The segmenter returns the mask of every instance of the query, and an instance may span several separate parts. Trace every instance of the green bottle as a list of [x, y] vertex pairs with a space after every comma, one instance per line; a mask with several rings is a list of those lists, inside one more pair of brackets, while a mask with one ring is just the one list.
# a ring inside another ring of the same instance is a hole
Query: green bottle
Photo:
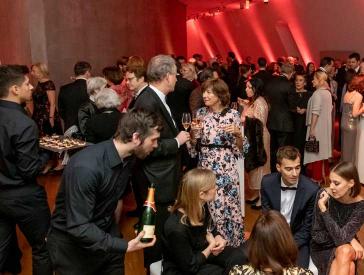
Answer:
[[144, 209], [141, 217], [139, 229], [139, 232], [143, 231], [146, 233], [145, 234], [141, 240], [141, 242], [146, 243], [151, 242], [153, 239], [154, 234], [155, 230], [156, 216], [156, 210], [154, 198], [155, 192], [155, 187], [154, 183], [151, 183], [150, 187], [148, 189], [148, 194], [147, 199], [144, 204]]

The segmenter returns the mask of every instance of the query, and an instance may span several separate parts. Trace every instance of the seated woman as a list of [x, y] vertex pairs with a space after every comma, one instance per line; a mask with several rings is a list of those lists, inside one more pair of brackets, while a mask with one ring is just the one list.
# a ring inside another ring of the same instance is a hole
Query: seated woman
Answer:
[[250, 264], [248, 265], [236, 266], [230, 271], [229, 275], [261, 275], [266, 274], [283, 275], [314, 275], [311, 271], [295, 266], [298, 251], [289, 226], [285, 219], [279, 212], [272, 210], [269, 211], [264, 212], [257, 220], [253, 227], [248, 243], [248, 253]]
[[356, 234], [364, 223], [364, 198], [360, 195], [361, 187], [356, 167], [351, 162], [340, 162], [331, 170], [330, 177], [330, 187], [324, 190], [319, 191], [316, 201], [312, 233], [311, 252], [311, 256], [314, 263], [317, 267], [320, 274], [324, 275], [328, 274], [333, 275], [349, 274], [351, 275], [355, 274], [355, 267], [354, 260], [360, 259], [364, 259], [363, 250], [363, 246], [357, 241]]
[[163, 245], [163, 274], [179, 274], [183, 275], [194, 274], [207, 274], [211, 275], [220, 274], [226, 274], [235, 264], [247, 262], [243, 249], [226, 246], [226, 241], [219, 235], [214, 232], [210, 227], [212, 223], [206, 203], [214, 200], [216, 193], [216, 178], [213, 172], [207, 169], [196, 168], [188, 172], [184, 175], [176, 203], [172, 208], [172, 212], [165, 224], [162, 241]]
[[117, 108], [119, 107], [121, 102], [119, 97], [115, 91], [109, 88], [103, 88], [95, 97], [95, 102], [98, 112], [88, 119], [86, 123], [86, 141], [93, 143], [98, 143], [105, 140], [112, 138], [116, 131], [119, 120], [120, 120], [121, 114]]

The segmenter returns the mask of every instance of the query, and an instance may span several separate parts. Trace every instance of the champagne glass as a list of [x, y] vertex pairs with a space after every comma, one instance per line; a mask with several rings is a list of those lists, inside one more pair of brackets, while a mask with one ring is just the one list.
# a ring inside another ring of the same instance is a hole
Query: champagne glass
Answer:
[[190, 113], [183, 113], [182, 116], [182, 124], [186, 132], [188, 130], [191, 125], [191, 117]]
[[238, 110], [238, 106], [237, 102], [231, 102], [231, 109]]

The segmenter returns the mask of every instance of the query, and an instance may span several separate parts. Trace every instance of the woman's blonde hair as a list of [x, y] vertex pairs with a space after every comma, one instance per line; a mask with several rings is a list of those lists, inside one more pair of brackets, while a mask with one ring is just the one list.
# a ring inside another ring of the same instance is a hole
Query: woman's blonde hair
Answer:
[[318, 79], [322, 81], [327, 81], [328, 77], [328, 74], [325, 72], [321, 70], [316, 70], [316, 73], [315, 71], [314, 76]]
[[172, 212], [178, 211], [178, 209], [182, 209], [184, 211], [181, 220], [182, 224], [188, 224], [187, 219], [192, 226], [201, 225], [204, 218], [204, 212], [203, 203], [201, 203], [200, 192], [206, 192], [211, 189], [215, 187], [216, 181], [216, 176], [211, 170], [199, 168], [196, 168], [189, 171], [183, 176], [176, 202], [172, 209]]
[[41, 73], [42, 73], [43, 77], [49, 77], [49, 71], [47, 65], [44, 63], [39, 62], [34, 64], [30, 67], [32, 68], [34, 66], [38, 68]]

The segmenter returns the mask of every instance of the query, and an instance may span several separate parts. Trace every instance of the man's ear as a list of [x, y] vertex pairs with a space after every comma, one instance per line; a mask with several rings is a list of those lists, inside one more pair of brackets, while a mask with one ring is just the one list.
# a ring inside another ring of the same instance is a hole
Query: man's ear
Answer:
[[19, 86], [15, 85], [13, 85], [9, 87], [9, 95], [16, 96], [19, 94]]
[[277, 171], [280, 172], [281, 172], [281, 167], [277, 162], [276, 167]]
[[137, 133], [133, 133], [132, 138], [133, 145], [134, 143], [135, 145], [138, 146], [141, 144], [140, 134], [136, 132]]

